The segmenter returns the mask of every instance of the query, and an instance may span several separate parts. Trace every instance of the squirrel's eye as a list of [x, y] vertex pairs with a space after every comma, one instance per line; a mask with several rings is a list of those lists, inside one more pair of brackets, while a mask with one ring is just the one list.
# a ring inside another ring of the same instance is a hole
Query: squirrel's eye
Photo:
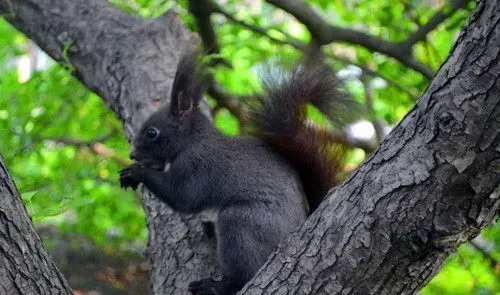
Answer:
[[148, 128], [146, 131], [146, 136], [149, 138], [153, 138], [157, 137], [159, 132], [158, 131], [156, 128]]

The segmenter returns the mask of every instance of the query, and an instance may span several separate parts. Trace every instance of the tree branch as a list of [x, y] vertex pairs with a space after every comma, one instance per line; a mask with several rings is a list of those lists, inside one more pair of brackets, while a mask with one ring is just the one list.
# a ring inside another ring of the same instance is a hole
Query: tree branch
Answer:
[[266, 0], [271, 4], [282, 9], [295, 17], [308, 28], [313, 38], [321, 45], [340, 41], [363, 46], [372, 51], [385, 54], [396, 59], [405, 65], [424, 75], [426, 78], [431, 79], [433, 75], [433, 70], [428, 66], [418, 61], [401, 46], [395, 43], [389, 42], [375, 36], [359, 31], [331, 25], [327, 23], [306, 3], [299, 0]]
[[[211, 21], [211, 14], [217, 10], [215, 2], [209, 1], [205, 1], [189, 0], [188, 2], [189, 8], [196, 20], [198, 30], [204, 46], [205, 51], [212, 54], [220, 54], [220, 48], [213, 25]], [[240, 99], [227, 93], [221, 86], [217, 84], [213, 77], [210, 77], [211, 82], [207, 92], [209, 95], [217, 101], [217, 108], [223, 107], [227, 109], [239, 119], [242, 125], [247, 122], [245, 107], [242, 104]], [[231, 67], [230, 63], [226, 60], [218, 59], [218, 63], [222, 63], [227, 66]]]
[[216, 83], [212, 83], [208, 89], [207, 93], [213, 98], [217, 101], [218, 105], [227, 109], [233, 114], [240, 120], [240, 124], [244, 125], [248, 123], [248, 111], [246, 105], [242, 102], [242, 98], [230, 94], [223, 90], [221, 86]]
[[217, 41], [217, 38], [210, 19], [213, 9], [214, 11], [213, 2], [209, 1], [204, 1], [188, 0], [188, 8], [190, 12], [194, 17], [196, 22], [198, 32], [202, 39], [203, 44], [206, 52], [210, 54], [216, 53], [220, 53], [220, 47]]
[[330, 138], [332, 141], [343, 145], [349, 148], [358, 148], [364, 150], [366, 154], [370, 154], [372, 152], [376, 149], [378, 145], [376, 141], [372, 140], [367, 140], [355, 138], [343, 130], [335, 130], [329, 134]]
[[238, 19], [224, 9], [218, 4], [213, 4], [214, 10], [212, 11], [223, 15], [229, 20], [255, 33], [265, 37], [274, 42], [279, 44], [291, 46], [301, 51], [304, 51], [308, 48], [302, 42], [283, 32], [279, 33], [286, 37], [283, 39], [276, 38], [268, 34], [268, 29], [258, 27]]
[[371, 118], [371, 122], [375, 130], [377, 141], [380, 144], [385, 136], [384, 128], [384, 124], [381, 120], [377, 119], [374, 112], [373, 99], [373, 95], [372, 90], [370, 86], [370, 81], [365, 74], [362, 74], [360, 79], [363, 85], [364, 89], [365, 103], [367, 110], [369, 118]]
[[366, 66], [355, 62], [348, 59], [340, 56], [333, 53], [327, 53], [327, 56], [333, 59], [341, 62], [348, 65], [352, 65], [357, 67], [361, 69], [365, 73], [371, 76], [376, 77], [380, 77], [390, 85], [399, 90], [405, 93], [414, 101], [418, 100], [418, 96], [393, 79], [386, 76], [385, 75]]
[[421, 26], [411, 35], [404, 41], [400, 43], [401, 46], [410, 50], [413, 45], [420, 41], [424, 40], [429, 33], [434, 30], [437, 26], [443, 22], [455, 13], [459, 9], [465, 6], [471, 0], [449, 0], [449, 4], [437, 12], [431, 17], [427, 23]]
[[109, 133], [90, 140], [85, 140], [77, 138], [69, 137], [41, 137], [35, 136], [34, 138], [35, 140], [44, 141], [46, 140], [51, 141], [59, 142], [65, 144], [71, 145], [79, 148], [80, 147], [92, 147], [92, 145], [105, 142], [106, 141], [113, 136], [117, 134], [115, 131]]
[[497, 270], [500, 265], [500, 261], [499, 261], [493, 257], [491, 253], [484, 246], [480, 241], [484, 241], [481, 236], [480, 234], [478, 237], [477, 237], [473, 240], [469, 242], [469, 244], [482, 254], [488, 261], [491, 268], [495, 270]]
[[24, 206], [18, 191], [11, 178], [4, 164], [3, 159], [0, 154], [0, 259], [2, 263], [0, 267], [0, 289], [3, 294], [14, 294], [18, 295], [27, 294], [72, 294], [72, 290], [54, 263], [45, 249], [39, 236], [35, 230], [30, 218]]
[[84, 140], [76, 138], [68, 137], [34, 137], [35, 140], [42, 141], [50, 141], [64, 144], [73, 146], [77, 148], [85, 148], [89, 149], [99, 156], [112, 159], [121, 166], [125, 166], [130, 165], [130, 161], [128, 161], [119, 156], [115, 151], [109, 148], [105, 145], [103, 143], [111, 137], [116, 135], [116, 130], [107, 134], [91, 140]]

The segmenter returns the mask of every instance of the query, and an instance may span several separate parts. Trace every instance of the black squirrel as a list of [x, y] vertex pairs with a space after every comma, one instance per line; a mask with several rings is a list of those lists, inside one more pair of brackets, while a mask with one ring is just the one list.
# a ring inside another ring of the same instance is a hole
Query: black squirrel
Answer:
[[[328, 136], [328, 132], [312, 125], [306, 121], [306, 106], [309, 102], [329, 118], [336, 119], [349, 109], [350, 101], [348, 97], [337, 92], [337, 80], [328, 66], [318, 64], [298, 66], [284, 80], [271, 79], [264, 83], [265, 92], [250, 104], [251, 109], [250, 116], [255, 128], [254, 136], [230, 138], [218, 131], [210, 120], [199, 110], [198, 105], [203, 95], [206, 83], [194, 54], [189, 54], [180, 60], [172, 88], [170, 105], [160, 108], [145, 121], [133, 141], [130, 157], [137, 162], [120, 172], [120, 183], [123, 188], [131, 187], [135, 190], [140, 182], [150, 191], [177, 212], [195, 213], [208, 209], [217, 209], [216, 234], [217, 246], [223, 278], [220, 282], [210, 278], [192, 282], [188, 289], [195, 294], [234, 294], [244, 286], [264, 263], [271, 252], [275, 251], [280, 240], [303, 223], [310, 212], [314, 211], [330, 189], [336, 184], [336, 176], [340, 169], [338, 157]], [[169, 168], [163, 171], [168, 162]]]

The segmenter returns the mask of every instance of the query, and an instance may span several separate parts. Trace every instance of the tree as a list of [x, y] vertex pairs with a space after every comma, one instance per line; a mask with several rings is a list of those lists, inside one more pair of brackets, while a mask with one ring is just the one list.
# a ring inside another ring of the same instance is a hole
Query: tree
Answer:
[[0, 268], [0, 292], [3, 294], [71, 294], [71, 288], [61, 274], [45, 250], [40, 239], [33, 226], [15, 186], [9, 175], [1, 157], [0, 158], [0, 256], [3, 264]]
[[[300, 230], [290, 237], [271, 258], [266, 266], [246, 288], [247, 292], [287, 291], [300, 294], [321, 291], [329, 293], [351, 292], [363, 294], [375, 290], [382, 293], [412, 292], [423, 286], [436, 272], [445, 257], [461, 243], [475, 236], [497, 213], [500, 175], [498, 171], [499, 89], [498, 24], [500, 4], [482, 1], [460, 36], [451, 55], [415, 107], [368, 160], [341, 186], [330, 193], [328, 199]], [[77, 3], [65, 0], [44, 2], [30, 1], [0, 1], [0, 11], [14, 25], [33, 39], [56, 60], [67, 63], [82, 82], [101, 96], [122, 121], [129, 138], [158, 102], [165, 103], [162, 93], [168, 93], [176, 62], [185, 44], [193, 39], [173, 13], [168, 13], [153, 21], [146, 21], [123, 13], [106, 3], [95, 0]], [[147, 194], [144, 201], [150, 234], [149, 257], [152, 267], [152, 292], [181, 294], [190, 280], [215, 272], [213, 251], [202, 237], [199, 217], [176, 214]], [[312, 33], [314, 45], [337, 41], [351, 42], [394, 57], [428, 77], [433, 73], [413, 58], [409, 49], [432, 28], [431, 21], [406, 41], [396, 46], [375, 37], [355, 31], [341, 29], [319, 22], [313, 11], [297, 2], [269, 1], [303, 21]], [[233, 100], [213, 88], [210, 92], [229, 108]], [[208, 19], [192, 5], [199, 25]], [[216, 48], [209, 34], [201, 34], [205, 45]], [[300, 43], [287, 40], [300, 48]]]

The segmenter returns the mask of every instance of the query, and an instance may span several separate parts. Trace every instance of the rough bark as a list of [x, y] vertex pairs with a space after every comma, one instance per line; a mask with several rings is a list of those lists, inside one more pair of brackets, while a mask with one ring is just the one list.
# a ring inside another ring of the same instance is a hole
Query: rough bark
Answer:
[[[145, 20], [121, 11], [104, 0], [87, 0], [83, 1], [65, 0], [0, 0], [0, 14], [36, 43], [52, 57], [74, 69], [74, 74], [90, 89], [96, 92], [116, 114], [123, 124], [129, 138], [133, 136], [134, 130], [158, 106], [167, 100], [179, 57], [187, 44], [193, 42], [193, 37], [174, 13], [168, 13], [154, 20]], [[206, 243], [199, 218], [195, 216], [177, 214], [149, 194], [145, 194], [144, 202], [149, 232], [148, 258], [151, 265], [151, 283], [154, 294], [187, 294], [187, 284], [192, 280], [202, 278], [213, 273], [217, 266], [212, 246]]]
[[0, 294], [72, 294], [71, 289], [66, 281], [62, 276], [43, 246], [39, 236], [35, 230], [18, 192], [3, 162], [3, 158], [0, 155]]
[[[500, 164], [499, 155], [499, 42], [498, 18], [500, 14], [498, 1], [481, 2], [470, 24], [461, 36], [453, 53], [423, 97], [377, 152], [338, 189], [331, 193], [328, 199], [298, 232], [290, 236], [246, 289], [249, 294], [277, 292], [281, 294], [350, 293], [408, 293], [418, 289], [430, 279], [446, 256], [462, 242], [474, 236], [492, 217], [498, 206]], [[122, 121], [129, 136], [138, 125], [169, 92], [177, 58], [188, 38], [188, 34], [175, 16], [169, 13], [153, 21], [139, 19], [121, 12], [104, 1], [40, 0], [0, 0], [0, 12], [15, 26], [25, 33], [56, 60], [69, 62], [82, 82], [102, 97]], [[144, 201], [150, 233], [149, 256], [152, 266], [152, 285], [154, 294], [183, 294], [189, 281], [214, 271], [215, 260], [211, 248], [203, 239], [199, 220], [191, 216], [178, 215], [148, 195]]]
[[247, 294], [411, 294], [423, 287], [437, 272], [448, 255], [462, 243], [473, 238], [498, 212], [500, 199], [500, 1], [481, 1], [457, 40], [452, 53], [414, 108], [394, 130], [375, 153], [341, 186], [331, 192], [326, 200], [301, 229], [288, 238], [242, 293]]

